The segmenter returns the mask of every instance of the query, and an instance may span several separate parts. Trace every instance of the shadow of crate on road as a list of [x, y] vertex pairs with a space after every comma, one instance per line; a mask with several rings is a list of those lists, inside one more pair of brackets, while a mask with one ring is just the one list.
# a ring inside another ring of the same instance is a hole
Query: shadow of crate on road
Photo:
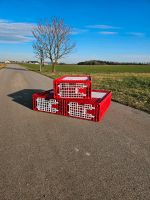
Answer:
[[42, 92], [45, 90], [37, 89], [25, 89], [18, 91], [7, 95], [13, 99], [11, 100], [26, 107], [30, 109], [32, 109], [32, 95], [35, 93]]

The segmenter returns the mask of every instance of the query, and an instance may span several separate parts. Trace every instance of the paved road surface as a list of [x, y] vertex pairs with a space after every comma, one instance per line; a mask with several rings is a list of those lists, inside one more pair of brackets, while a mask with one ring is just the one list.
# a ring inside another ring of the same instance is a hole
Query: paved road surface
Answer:
[[150, 200], [150, 115], [128, 107], [115, 103], [112, 104], [104, 119], [100, 123], [96, 123], [37, 112], [31, 111], [31, 96], [35, 91], [52, 88], [52, 80], [36, 73], [28, 71], [18, 65], [8, 65], [6, 69], [0, 70], [0, 200], [111, 200]]

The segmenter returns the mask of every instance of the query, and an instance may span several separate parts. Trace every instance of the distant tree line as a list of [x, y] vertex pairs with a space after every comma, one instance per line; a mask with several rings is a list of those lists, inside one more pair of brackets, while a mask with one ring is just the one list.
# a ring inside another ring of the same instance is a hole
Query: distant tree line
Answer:
[[[94, 60], [88, 60], [90, 61], [86, 61], [77, 63], [79, 65], [144, 65], [147, 63], [138, 62], [140, 63], [128, 62], [116, 62], [108, 61]], [[148, 62], [147, 64], [149, 64]]]

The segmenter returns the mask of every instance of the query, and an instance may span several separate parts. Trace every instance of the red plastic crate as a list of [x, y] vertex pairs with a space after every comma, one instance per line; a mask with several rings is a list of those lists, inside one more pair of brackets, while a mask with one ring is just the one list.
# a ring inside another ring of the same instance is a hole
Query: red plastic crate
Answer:
[[58, 99], [62, 98], [65, 99], [91, 99], [91, 77], [89, 76], [84, 76], [86, 75], [80, 76], [71, 76], [67, 75], [69, 76], [63, 76], [54, 80], [54, 97]]
[[59, 99], [54, 99], [54, 92], [53, 90], [49, 90], [47, 91], [33, 94], [32, 98], [33, 102], [33, 110], [44, 112], [50, 113], [63, 115], [63, 108], [64, 108], [63, 104], [63, 100]]
[[64, 115], [67, 116], [83, 119], [89, 120], [97, 122], [101, 120], [109, 106], [111, 102], [112, 93], [110, 91], [102, 90], [92, 90], [92, 99], [88, 100], [75, 100], [77, 99], [71, 100], [65, 100], [64, 103], [65, 104]]

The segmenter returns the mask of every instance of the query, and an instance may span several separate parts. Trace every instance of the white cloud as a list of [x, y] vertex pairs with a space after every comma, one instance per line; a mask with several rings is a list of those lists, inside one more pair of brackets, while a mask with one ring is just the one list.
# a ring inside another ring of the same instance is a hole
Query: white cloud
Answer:
[[145, 35], [144, 33], [140, 32], [129, 32], [126, 34], [133, 36], [141, 37]]
[[115, 32], [103, 31], [104, 32], [99, 32], [99, 34], [104, 35], [115, 35], [119, 33]]
[[7, 22], [7, 20], [1, 19], [0, 18], [0, 23], [3, 22]]
[[32, 39], [32, 29], [34, 25], [33, 23], [27, 23], [21, 22], [23, 23], [17, 22], [13, 22], [1, 19], [0, 20], [0, 43], [15, 43], [30, 42]]
[[[29, 42], [33, 40], [32, 35], [32, 29], [35, 24], [34, 23], [16, 22], [9, 21], [4, 19], [0, 19], [0, 43], [22, 43]], [[72, 35], [75, 35], [84, 33], [88, 31], [89, 30], [85, 29], [73, 28]]]
[[86, 26], [87, 28], [98, 29], [120, 29], [120, 27], [117, 27], [109, 25], [104, 25], [98, 24], [100, 25], [90, 25]]
[[89, 30], [85, 29], [73, 28], [72, 35], [76, 35], [84, 33], [88, 31]]
[[150, 54], [134, 54], [130, 53], [132, 54], [117, 54], [112, 56], [116, 59], [115, 60], [126, 62], [138, 62], [149, 63], [150, 61]]

